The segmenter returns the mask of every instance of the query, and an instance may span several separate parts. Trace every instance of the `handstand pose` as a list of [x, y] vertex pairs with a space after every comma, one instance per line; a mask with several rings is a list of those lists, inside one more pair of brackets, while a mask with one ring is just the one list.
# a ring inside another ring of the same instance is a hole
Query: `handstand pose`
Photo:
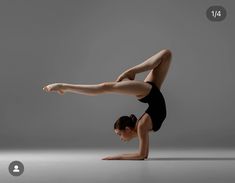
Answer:
[[[132, 113], [130, 116], [122, 116], [115, 122], [114, 127], [114, 132], [119, 136], [122, 141], [128, 141], [137, 136], [139, 140], [139, 151], [135, 153], [124, 154], [113, 156], [108, 156], [102, 160], [143, 160], [148, 158], [149, 148], [149, 132], [159, 130], [162, 124], [166, 117], [166, 106], [164, 98], [160, 90], [163, 82], [167, 74], [171, 61], [172, 55], [170, 50], [164, 49], [152, 56], [142, 63], [135, 66], [123, 72], [115, 81], [107, 82], [91, 85], [70, 84], [64, 83], [56, 83], [45, 86], [43, 90], [47, 92], [57, 92], [62, 95], [66, 92], [70, 92], [93, 96], [100, 94], [113, 93], [117, 93], [129, 95], [137, 97], [139, 101], [144, 103], [148, 103], [149, 107], [138, 120]], [[151, 70], [147, 76], [144, 81], [134, 80], [136, 74], [143, 72], [149, 70]]]

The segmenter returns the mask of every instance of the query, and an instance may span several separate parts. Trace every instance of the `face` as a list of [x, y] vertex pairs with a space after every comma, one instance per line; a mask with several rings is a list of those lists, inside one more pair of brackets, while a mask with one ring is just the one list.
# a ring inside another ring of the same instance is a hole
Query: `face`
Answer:
[[130, 127], [129, 129], [127, 126], [125, 130], [121, 130], [117, 129], [114, 130], [116, 134], [120, 137], [120, 140], [125, 141], [123, 142], [128, 141], [132, 139], [132, 135]]

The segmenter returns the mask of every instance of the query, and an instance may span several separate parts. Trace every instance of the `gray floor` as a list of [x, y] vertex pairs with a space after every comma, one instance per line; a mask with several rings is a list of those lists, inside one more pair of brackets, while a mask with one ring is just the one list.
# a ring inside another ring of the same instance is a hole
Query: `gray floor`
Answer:
[[[108, 155], [130, 152], [126, 150], [95, 150], [83, 150], [59, 151], [61, 150], [51, 151], [0, 151], [0, 183], [11, 183], [15, 182], [26, 183], [39, 183], [68, 182], [95, 183], [140, 183], [167, 182], [182, 183], [186, 182], [205, 183], [211, 182], [216, 183], [226, 182], [230, 183], [235, 181], [235, 150], [151, 150], [149, 159], [144, 161], [106, 161], [100, 159]], [[10, 162], [15, 160], [19, 160], [24, 164], [25, 170], [21, 176], [15, 177], [9, 174], [8, 169]]]

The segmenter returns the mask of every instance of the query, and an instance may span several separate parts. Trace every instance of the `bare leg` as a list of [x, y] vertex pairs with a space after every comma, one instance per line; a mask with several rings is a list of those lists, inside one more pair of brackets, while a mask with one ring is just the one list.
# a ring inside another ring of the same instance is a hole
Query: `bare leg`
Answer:
[[70, 92], [74, 93], [87, 95], [92, 96], [99, 95], [97, 94], [102, 94], [104, 91], [103, 83], [97, 84], [88, 85], [78, 84], [70, 84], [64, 83], [62, 89], [63, 87], [65, 92]]
[[162, 83], [166, 76], [170, 63], [171, 54], [170, 50], [164, 49], [166, 50], [162, 50], [148, 59], [142, 63], [137, 65], [129, 70], [133, 73], [125, 76], [129, 76], [129, 79], [134, 79], [134, 75], [141, 72], [148, 70], [153, 69], [148, 75], [144, 81], [131, 80], [119, 82], [106, 82], [98, 84], [91, 85], [87, 85], [59, 83], [52, 84], [44, 87], [43, 89], [47, 92], [55, 91], [60, 94], [64, 94], [64, 92], [70, 92], [88, 95], [94, 96], [94, 95], [106, 93], [117, 93], [131, 95], [138, 97], [136, 98], [141, 98], [147, 95], [152, 87], [145, 81], [152, 81], [160, 88]]
[[124, 80], [120, 82], [105, 82], [104, 85], [104, 93], [116, 93], [129, 95], [134, 96], [138, 98], [142, 98], [142, 97], [147, 95], [151, 89], [151, 86], [148, 84], [142, 81], [136, 80]]
[[150, 81], [154, 82], [156, 86], [160, 89], [167, 74], [170, 66], [171, 64], [172, 55], [170, 51], [168, 50], [166, 51], [165, 51], [161, 58], [161, 60], [157, 66], [153, 69], [150, 72], [147, 76], [144, 81], [146, 81], [144, 82]]
[[151, 88], [148, 84], [142, 81], [132, 80], [125, 80], [127, 81], [115, 82], [106, 82], [98, 84], [88, 85], [74, 84], [60, 83], [56, 83], [48, 85], [43, 88], [46, 92], [54, 92], [52, 91], [59, 92], [61, 95], [65, 92], [69, 92], [76, 93], [93, 96], [100, 94], [112, 93], [116, 93], [130, 95], [135, 96], [140, 98], [146, 95], [147, 95]]
[[93, 95], [101, 94], [103, 91], [103, 84], [86, 85], [76, 84], [58, 83], [54, 83], [43, 87], [43, 90], [47, 92], [58, 92], [60, 94], [64, 94], [66, 92], [78, 93], [81, 94], [95, 96]]

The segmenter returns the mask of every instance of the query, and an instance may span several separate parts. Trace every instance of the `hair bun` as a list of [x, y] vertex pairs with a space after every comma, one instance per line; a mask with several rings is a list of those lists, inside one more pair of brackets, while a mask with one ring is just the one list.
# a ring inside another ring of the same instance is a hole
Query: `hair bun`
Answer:
[[132, 113], [129, 117], [131, 118], [132, 122], [136, 123], [137, 119], [135, 115], [133, 114]]

